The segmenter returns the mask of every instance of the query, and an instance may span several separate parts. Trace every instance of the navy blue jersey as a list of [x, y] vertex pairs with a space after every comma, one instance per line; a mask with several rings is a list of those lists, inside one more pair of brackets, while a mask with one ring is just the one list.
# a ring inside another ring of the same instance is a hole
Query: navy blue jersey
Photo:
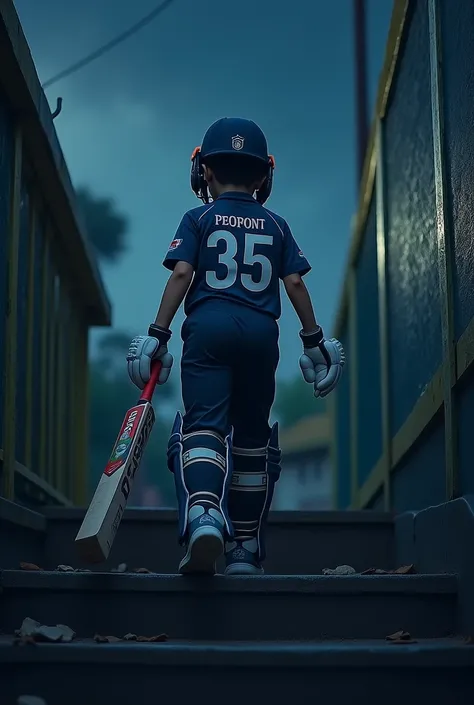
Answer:
[[266, 312], [277, 320], [281, 313], [279, 280], [293, 273], [305, 274], [312, 268], [296, 243], [285, 220], [262, 206], [251, 196], [243, 192], [228, 192], [223, 194], [211, 204], [192, 209], [185, 214], [180, 224], [163, 263], [171, 271], [179, 260], [193, 265], [195, 275], [185, 301], [186, 316], [198, 305], [206, 300], [220, 298], [230, 300]]

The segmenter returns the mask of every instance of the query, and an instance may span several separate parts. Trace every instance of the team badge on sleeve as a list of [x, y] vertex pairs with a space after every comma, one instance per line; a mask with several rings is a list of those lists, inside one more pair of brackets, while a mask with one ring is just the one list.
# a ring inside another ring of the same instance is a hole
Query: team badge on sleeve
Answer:
[[299, 256], [303, 258], [305, 257], [304, 253], [300, 250], [298, 253]]
[[174, 239], [170, 244], [168, 252], [173, 251], [177, 249], [181, 244], [183, 240], [181, 239]]

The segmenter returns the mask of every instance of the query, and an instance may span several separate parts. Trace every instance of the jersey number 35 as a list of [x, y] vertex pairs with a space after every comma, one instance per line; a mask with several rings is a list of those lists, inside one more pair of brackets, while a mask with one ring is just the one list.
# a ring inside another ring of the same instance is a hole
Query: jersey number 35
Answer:
[[[273, 246], [273, 236], [269, 235], [246, 233], [244, 243], [243, 264], [250, 266], [260, 264], [260, 278], [256, 281], [250, 273], [240, 273], [240, 279], [244, 288], [252, 292], [263, 292], [271, 282], [272, 274], [272, 263], [267, 257], [261, 254], [255, 254], [255, 245], [262, 245]], [[226, 246], [224, 251], [218, 255], [218, 263], [226, 267], [226, 274], [224, 278], [218, 278], [215, 271], [206, 271], [206, 282], [209, 287], [221, 290], [229, 288], [236, 282], [238, 275], [238, 265], [235, 259], [238, 251], [238, 241], [231, 231], [217, 230], [210, 235], [207, 241], [207, 247], [217, 247], [220, 242], [224, 241]]]

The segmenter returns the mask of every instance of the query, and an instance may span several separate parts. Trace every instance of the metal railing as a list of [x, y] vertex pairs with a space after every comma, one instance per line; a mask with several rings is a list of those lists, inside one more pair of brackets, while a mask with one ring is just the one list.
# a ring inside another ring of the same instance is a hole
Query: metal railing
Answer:
[[0, 247], [0, 341], [0, 496], [28, 504], [82, 504], [86, 501], [88, 429], [87, 369], [88, 331], [91, 325], [109, 325], [110, 307], [74, 211], [74, 193], [57, 138], [48, 104], [39, 83], [13, 4], [8, 0], [0, 8], [0, 226], [2, 243]]
[[[468, 294], [474, 290], [474, 269], [472, 261], [472, 179], [474, 175], [474, 139], [463, 121], [474, 112], [472, 66], [474, 55], [472, 4], [469, 0], [460, 0], [452, 6], [439, 0], [396, 0], [379, 88], [376, 111], [362, 179], [360, 201], [335, 331], [347, 349], [349, 365], [332, 403], [334, 429], [335, 505], [342, 508], [416, 509], [474, 491], [474, 476], [469, 463], [469, 429], [474, 418], [472, 370], [474, 359], [474, 298]], [[465, 33], [467, 44], [457, 35]]]

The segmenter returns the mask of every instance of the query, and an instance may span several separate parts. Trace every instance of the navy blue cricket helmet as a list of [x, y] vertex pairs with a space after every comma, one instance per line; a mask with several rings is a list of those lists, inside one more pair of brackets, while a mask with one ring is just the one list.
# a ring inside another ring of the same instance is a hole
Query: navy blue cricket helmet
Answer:
[[268, 165], [268, 172], [261, 188], [257, 191], [256, 196], [257, 201], [262, 204], [267, 200], [271, 192], [273, 177], [273, 170], [275, 166], [274, 158], [268, 154], [267, 140], [261, 128], [251, 120], [240, 118], [229, 118], [225, 117], [218, 120], [209, 127], [203, 139], [202, 145], [196, 148], [192, 154], [191, 183], [192, 189], [197, 196], [206, 203], [210, 202], [207, 184], [205, 181], [202, 166], [208, 156], [239, 154], [256, 159]]

